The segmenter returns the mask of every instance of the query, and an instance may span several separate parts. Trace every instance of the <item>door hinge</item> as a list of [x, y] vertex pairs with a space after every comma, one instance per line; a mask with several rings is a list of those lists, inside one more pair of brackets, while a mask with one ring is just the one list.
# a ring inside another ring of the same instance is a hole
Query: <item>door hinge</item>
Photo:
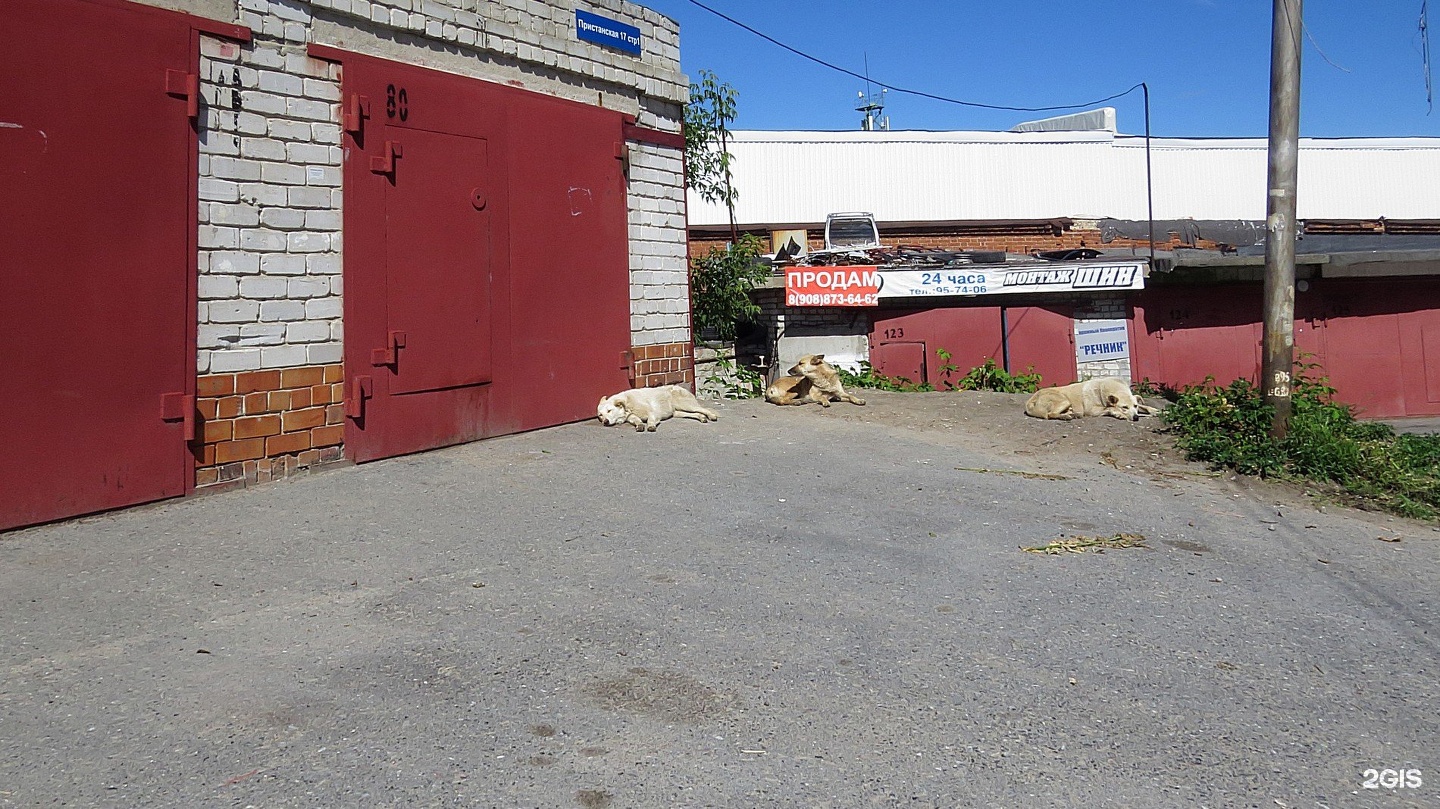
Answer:
[[186, 442], [194, 441], [196, 434], [196, 396], [183, 393], [167, 393], [161, 395], [161, 420], [166, 421], [183, 421], [183, 437]]
[[400, 142], [386, 140], [384, 147], [384, 155], [371, 157], [371, 172], [379, 174], [392, 174], [395, 170], [395, 159], [402, 156], [402, 146]]
[[198, 74], [172, 69], [167, 69], [165, 75], [165, 92], [170, 95], [185, 98], [187, 115], [190, 119], [198, 119], [200, 95]]
[[384, 348], [372, 349], [372, 366], [396, 366], [398, 358], [398, 349], [406, 346], [406, 332], [393, 330], [388, 332], [387, 344]]
[[345, 401], [345, 414], [347, 418], [358, 420], [362, 419], [364, 415], [364, 400], [373, 396], [373, 379], [369, 376], [360, 375], [349, 378], [348, 389]]
[[365, 119], [370, 118], [370, 106], [368, 97], [360, 94], [356, 93], [350, 95], [346, 103], [342, 122], [344, 131], [357, 136], [363, 133]]

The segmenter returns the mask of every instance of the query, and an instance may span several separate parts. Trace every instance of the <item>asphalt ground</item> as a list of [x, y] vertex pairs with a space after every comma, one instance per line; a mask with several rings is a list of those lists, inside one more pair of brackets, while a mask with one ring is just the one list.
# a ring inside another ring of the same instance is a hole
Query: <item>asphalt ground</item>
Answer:
[[[1162, 474], [1084, 454], [1039, 456], [972, 422], [922, 426], [891, 420], [905, 394], [874, 394], [868, 407], [776, 408], [757, 401], [723, 404], [719, 423], [671, 420], [649, 435], [587, 422], [252, 487], [0, 535], [0, 806], [989, 807], [1440, 807], [1439, 534], [1426, 524], [1283, 500], [1199, 471]], [[1054, 556], [1021, 551], [1053, 540], [1141, 534], [1144, 547]], [[1370, 769], [1380, 787], [1384, 770], [1415, 771], [1421, 786], [1366, 788]], [[1141, 426], [1099, 419], [1086, 439], [1092, 445]]]

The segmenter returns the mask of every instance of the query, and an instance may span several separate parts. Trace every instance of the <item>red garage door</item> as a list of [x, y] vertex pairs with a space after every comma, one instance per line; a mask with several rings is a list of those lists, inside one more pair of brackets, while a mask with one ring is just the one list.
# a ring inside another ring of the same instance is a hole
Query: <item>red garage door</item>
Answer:
[[[933, 384], [940, 388], [990, 359], [1012, 373], [1025, 373], [1032, 369], [1042, 374], [1043, 384], [1063, 384], [1074, 380], [1075, 366], [1070, 305], [1038, 307], [1012, 307], [976, 306], [914, 310], [878, 310], [873, 313], [870, 336], [871, 363], [879, 374]], [[956, 370], [949, 379], [938, 378], [939, 369], [947, 363], [938, 359], [938, 350], [948, 351]]]
[[1212, 286], [1154, 286], [1140, 292], [1135, 311], [1136, 324], [1132, 363], [1136, 377], [1178, 386], [1199, 383], [1211, 375], [1222, 385], [1240, 377], [1255, 382], [1259, 376], [1262, 302], [1262, 290], [1259, 284], [1228, 284]]
[[137, 6], [65, 0], [5, 0], [0, 13], [0, 250], [0, 343], [5, 393], [1, 398], [0, 529], [184, 494], [193, 483], [193, 462], [185, 443], [186, 416], [193, 416], [195, 300], [193, 288], [195, 140], [183, 93], [198, 56], [187, 17]]
[[344, 62], [344, 100], [349, 138], [345, 171], [346, 453], [362, 461], [593, 417], [596, 398], [628, 384], [619, 359], [630, 343], [627, 197], [619, 154], [621, 114], [472, 79], [365, 57], [329, 52]]

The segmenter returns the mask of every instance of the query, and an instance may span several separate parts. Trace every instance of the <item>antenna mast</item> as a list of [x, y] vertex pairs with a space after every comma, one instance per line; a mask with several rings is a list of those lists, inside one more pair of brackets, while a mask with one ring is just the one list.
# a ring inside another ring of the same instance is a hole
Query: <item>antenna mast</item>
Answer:
[[858, 100], [855, 110], [864, 113], [861, 123], [862, 131], [889, 131], [889, 117], [882, 116], [885, 96], [888, 92], [888, 88], [883, 88], [877, 93], [871, 92], [871, 84], [868, 78], [868, 52], [864, 57], [865, 64], [866, 90], [857, 94]]

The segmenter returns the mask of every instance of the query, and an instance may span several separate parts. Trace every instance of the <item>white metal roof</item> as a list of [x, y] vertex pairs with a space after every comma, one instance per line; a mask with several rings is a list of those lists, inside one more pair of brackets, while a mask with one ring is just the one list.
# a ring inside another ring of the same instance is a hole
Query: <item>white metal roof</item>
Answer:
[[[1144, 138], [1101, 130], [1064, 132], [792, 131], [740, 131], [731, 133], [732, 177], [739, 194], [736, 221], [743, 225], [821, 223], [828, 212], [868, 210], [881, 222], [1109, 217], [1138, 220], [1147, 218]], [[1300, 139], [1298, 216], [1319, 219], [1440, 219], [1440, 138], [1361, 138], [1353, 139]], [[1151, 141], [1155, 219], [1260, 220], [1265, 219], [1267, 148], [1266, 139], [1155, 139]], [[724, 206], [704, 202], [692, 193], [688, 198], [691, 225], [728, 224]]]

